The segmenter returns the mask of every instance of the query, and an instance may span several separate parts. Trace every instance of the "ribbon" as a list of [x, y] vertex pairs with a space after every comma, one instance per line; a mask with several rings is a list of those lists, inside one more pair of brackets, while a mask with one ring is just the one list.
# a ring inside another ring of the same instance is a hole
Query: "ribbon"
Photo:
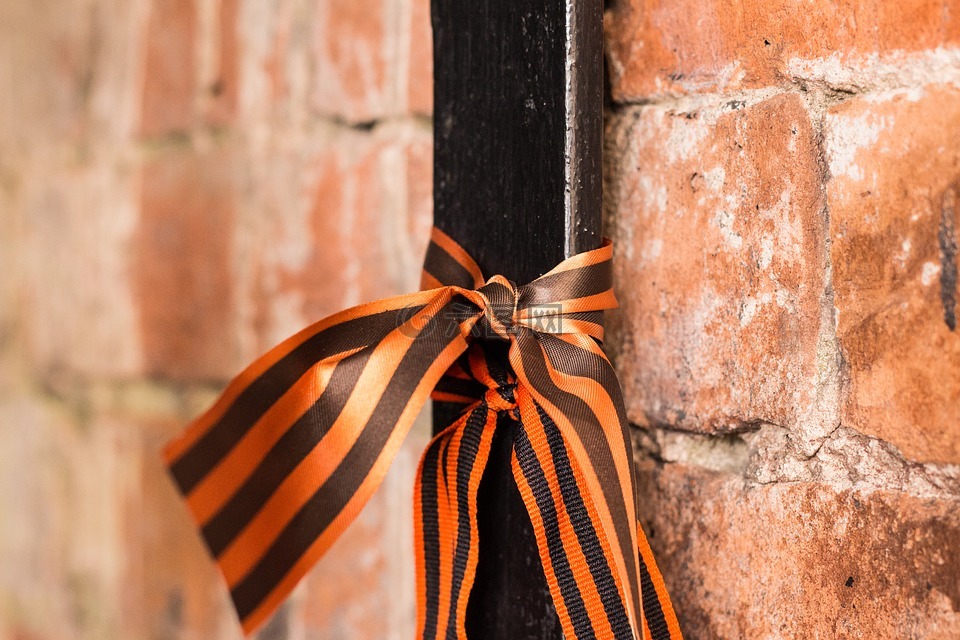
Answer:
[[422, 457], [415, 488], [418, 637], [466, 639], [465, 617], [478, 559], [477, 492], [497, 425], [516, 422], [511, 468], [535, 532], [540, 558], [565, 637], [672, 640], [682, 638], [668, 595], [637, 519], [636, 484], [625, 412], [615, 372], [598, 344], [603, 338], [603, 311], [617, 306], [611, 284], [612, 244], [571, 257], [529, 284], [518, 286], [499, 275], [485, 280], [475, 261], [451, 238], [434, 228], [424, 267], [422, 291], [354, 307], [315, 323], [261, 356], [229, 384], [218, 401], [165, 448], [164, 456], [209, 549], [223, 573], [245, 634], [263, 623], [356, 516], [380, 483], [427, 397], [459, 405], [460, 417], [432, 440]]

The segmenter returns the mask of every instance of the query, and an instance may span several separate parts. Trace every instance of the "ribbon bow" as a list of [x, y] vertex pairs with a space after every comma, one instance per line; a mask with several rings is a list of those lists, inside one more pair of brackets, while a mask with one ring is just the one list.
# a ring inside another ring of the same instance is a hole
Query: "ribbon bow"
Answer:
[[477, 492], [499, 418], [517, 422], [511, 468], [531, 520], [550, 592], [566, 638], [677, 639], [681, 634], [662, 581], [637, 520], [635, 484], [626, 419], [616, 375], [597, 343], [603, 338], [602, 311], [617, 306], [611, 287], [612, 244], [574, 256], [531, 283], [519, 287], [499, 275], [485, 281], [476, 262], [448, 236], [435, 228], [425, 262], [422, 291], [354, 307], [317, 322], [261, 356], [229, 384], [218, 402], [165, 448], [165, 460], [224, 576], [246, 634], [262, 624], [356, 516], [379, 485], [427, 397], [460, 404], [461, 416], [432, 440], [421, 459], [415, 493], [419, 638], [466, 638], [465, 616], [478, 558]]

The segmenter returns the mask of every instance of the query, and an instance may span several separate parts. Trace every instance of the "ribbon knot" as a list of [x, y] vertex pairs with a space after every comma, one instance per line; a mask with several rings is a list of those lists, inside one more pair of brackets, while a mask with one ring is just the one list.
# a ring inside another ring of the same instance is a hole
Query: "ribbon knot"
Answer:
[[493, 276], [483, 286], [476, 290], [483, 304], [484, 316], [478, 324], [478, 333], [481, 338], [509, 341], [511, 333], [514, 329], [514, 325], [517, 309], [517, 293], [513, 283], [501, 276]]
[[432, 440], [421, 458], [415, 489], [418, 636], [433, 640], [466, 637], [466, 611], [478, 559], [477, 493], [500, 419], [516, 422], [511, 469], [532, 523], [546, 580], [566, 638], [677, 639], [680, 633], [662, 581], [638, 522], [628, 425], [615, 373], [600, 347], [603, 311], [616, 305], [611, 286], [612, 245], [606, 240], [601, 248], [573, 256], [533, 282], [518, 287], [500, 275], [487, 280], [463, 247], [435, 229], [425, 262], [422, 291], [354, 307], [317, 322], [261, 356], [231, 382], [217, 402], [165, 448], [164, 456], [210, 551], [221, 569], [245, 632], [251, 633], [275, 611], [303, 576], [346, 529], [381, 482], [420, 409], [430, 396], [459, 408], [459, 417]]
[[484, 396], [484, 400], [487, 404], [490, 410], [496, 412], [512, 412], [517, 409], [517, 404], [514, 393], [515, 385], [508, 385], [494, 389], [489, 389]]

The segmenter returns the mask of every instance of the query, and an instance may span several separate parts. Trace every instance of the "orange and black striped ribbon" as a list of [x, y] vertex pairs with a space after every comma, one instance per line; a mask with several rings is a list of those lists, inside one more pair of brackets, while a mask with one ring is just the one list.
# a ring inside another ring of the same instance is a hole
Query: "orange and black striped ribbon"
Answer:
[[603, 337], [603, 311], [616, 306], [611, 284], [612, 244], [571, 257], [529, 284], [518, 286], [498, 275], [485, 280], [475, 261], [453, 240], [435, 228], [425, 263], [422, 291], [354, 307], [312, 325], [263, 355], [233, 380], [216, 404], [166, 447], [165, 458], [210, 551], [224, 575], [245, 633], [260, 626], [354, 519], [380, 483], [415, 418], [429, 397], [460, 405], [460, 417], [431, 441], [421, 460], [415, 491], [418, 610], [418, 637], [466, 639], [465, 617], [478, 559], [477, 492], [498, 423], [517, 422], [511, 467], [534, 529], [545, 575], [566, 637], [672, 640], [682, 637], [664, 585], [637, 519], [637, 496], [627, 424], [617, 378], [599, 345]]

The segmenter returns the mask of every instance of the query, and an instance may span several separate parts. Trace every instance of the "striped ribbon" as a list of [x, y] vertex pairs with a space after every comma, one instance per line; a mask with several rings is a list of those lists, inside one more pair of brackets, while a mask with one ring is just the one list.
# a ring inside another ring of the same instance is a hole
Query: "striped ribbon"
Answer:
[[216, 404], [167, 446], [164, 456], [209, 549], [223, 573], [245, 633], [251, 633], [265, 621], [357, 515], [380, 483], [423, 404], [430, 398], [460, 405], [460, 417], [431, 441], [421, 460], [415, 491], [418, 610], [418, 637], [466, 639], [465, 617], [478, 559], [477, 492], [498, 423], [516, 421], [511, 468], [533, 526], [543, 568], [566, 638], [680, 639], [680, 631], [662, 580], [637, 519], [636, 486], [626, 419], [616, 375], [601, 349], [603, 310], [617, 306], [611, 287], [612, 244], [570, 258], [531, 283], [519, 287], [499, 275], [485, 281], [477, 264], [450, 238], [435, 228], [424, 267], [423, 291], [354, 307], [314, 324], [263, 355], [232, 381]]

